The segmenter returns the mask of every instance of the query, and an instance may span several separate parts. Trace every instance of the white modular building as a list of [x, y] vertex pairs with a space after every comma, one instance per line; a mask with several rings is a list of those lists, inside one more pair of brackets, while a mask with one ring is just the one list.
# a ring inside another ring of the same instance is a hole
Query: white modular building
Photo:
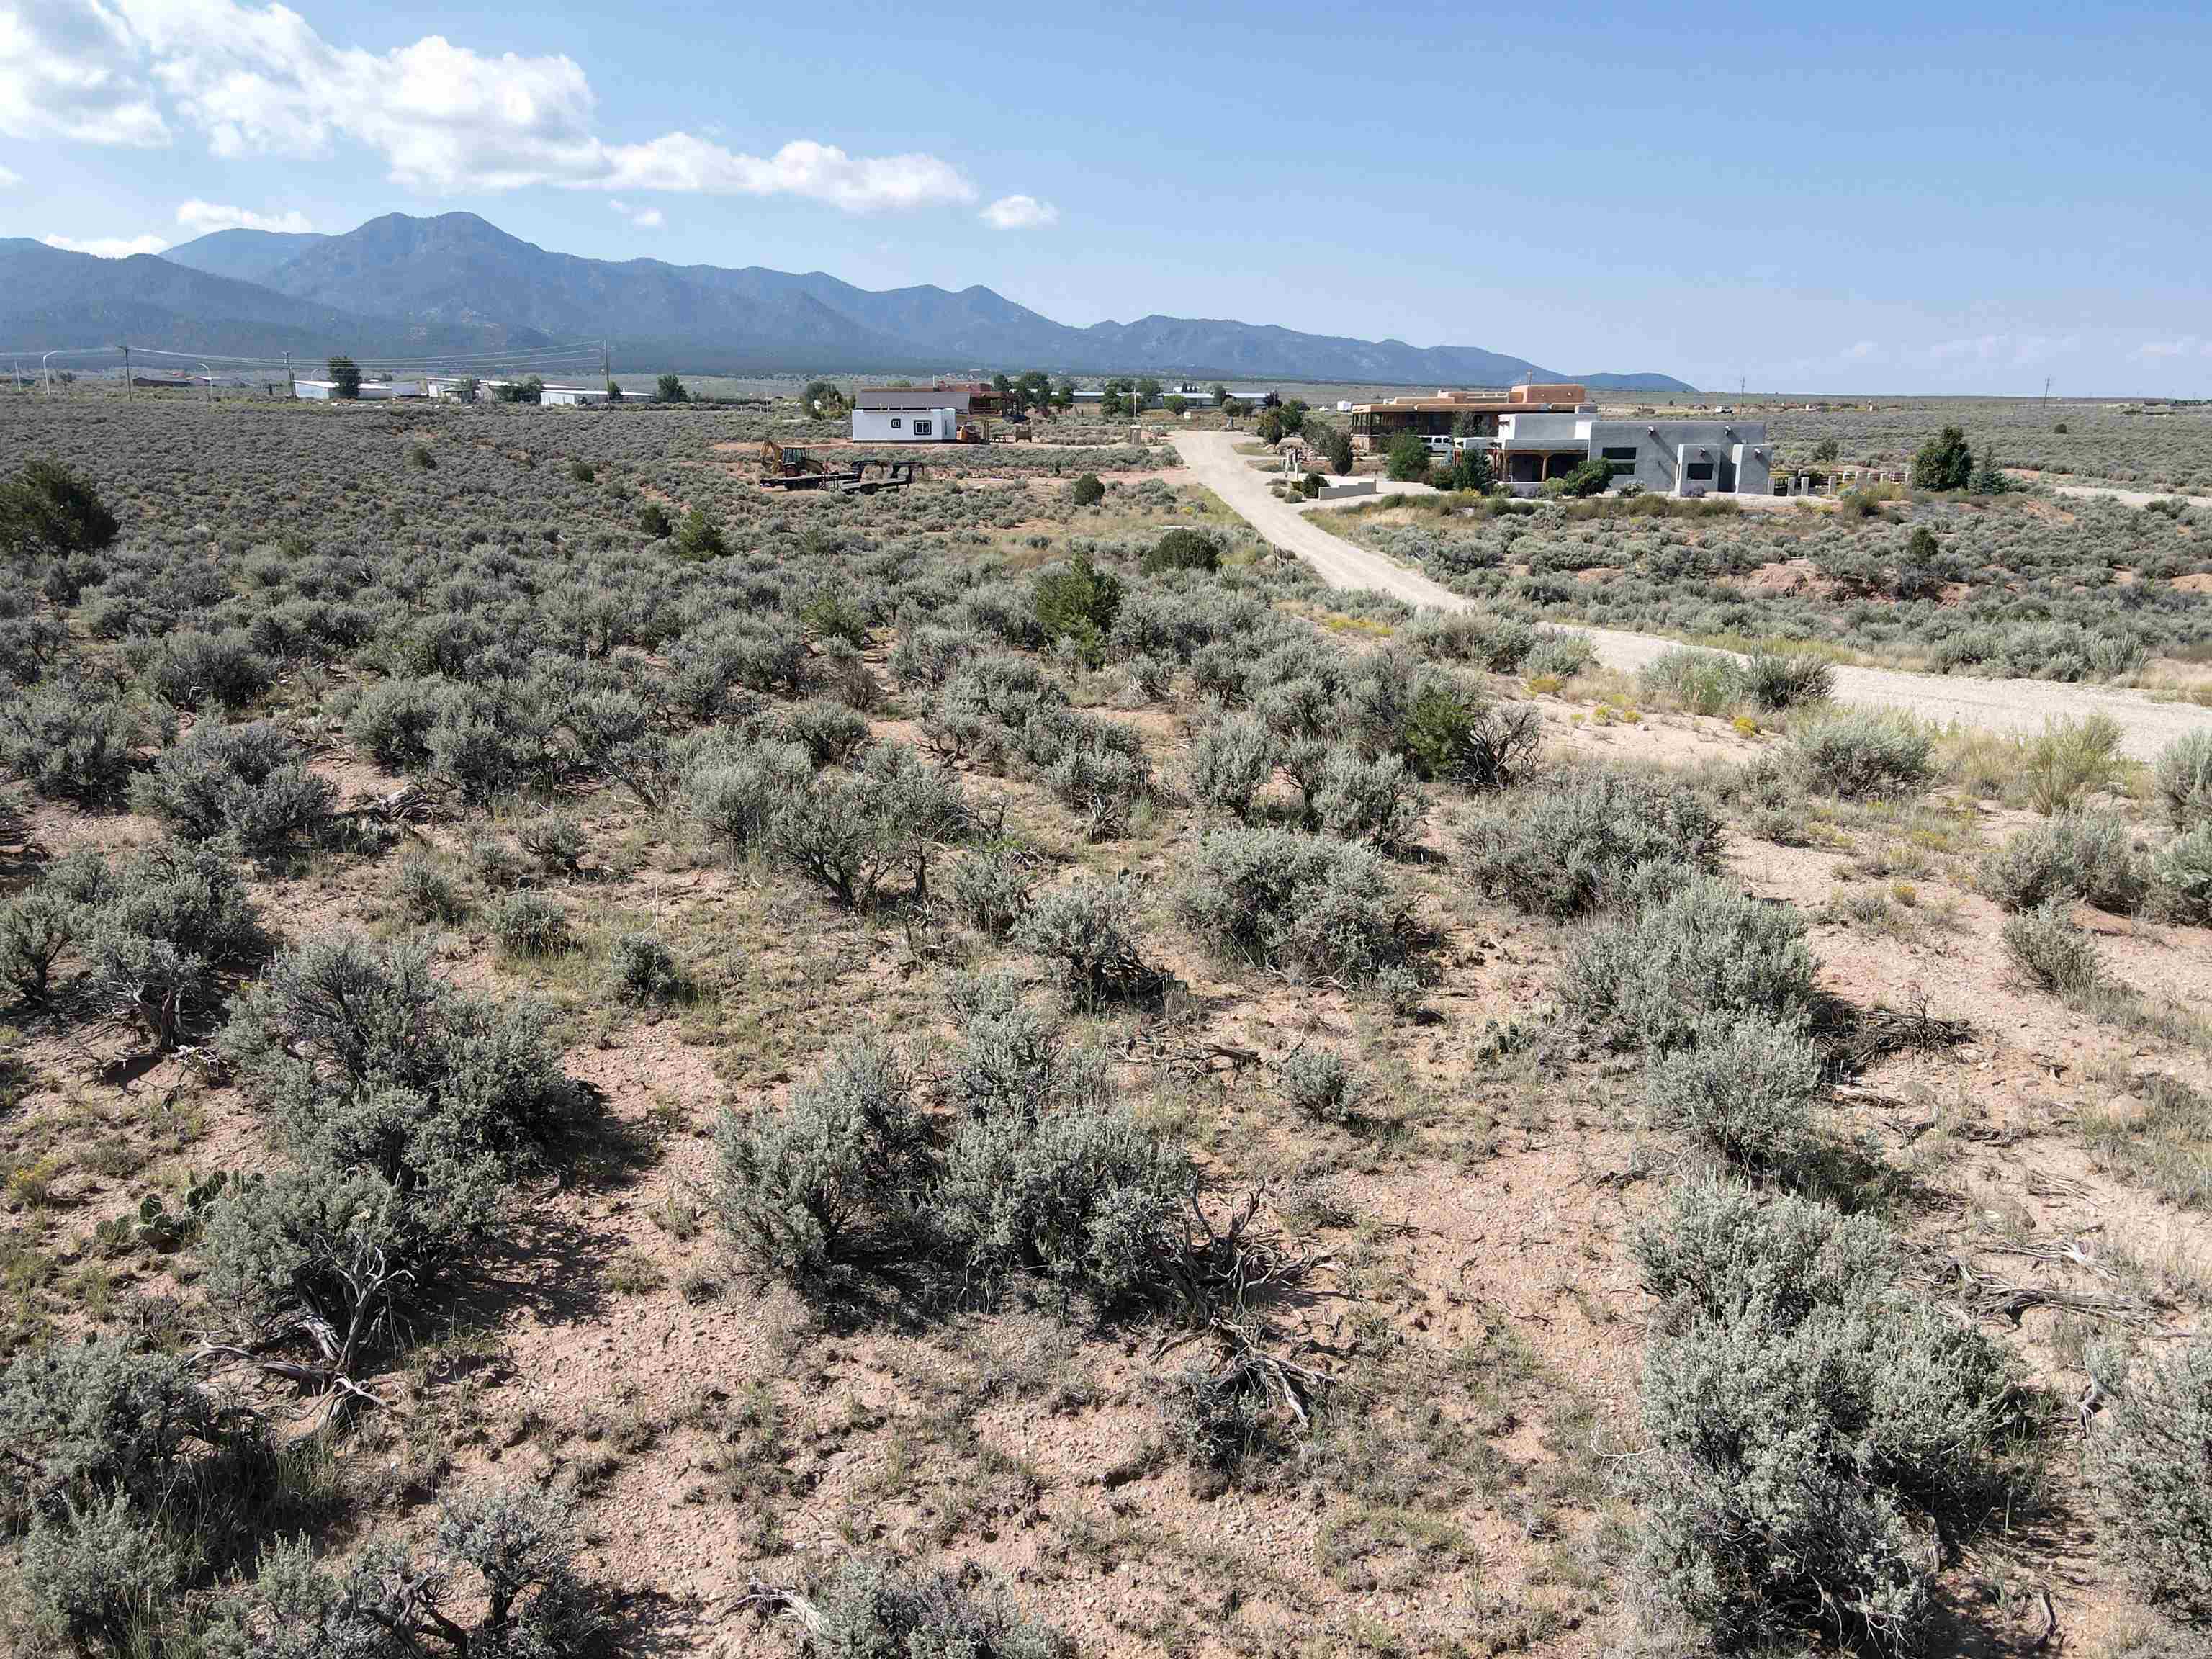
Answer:
[[967, 391], [940, 387], [872, 387], [860, 389], [851, 412], [851, 438], [858, 443], [939, 442], [957, 441], [960, 424], [970, 413], [970, 395]]

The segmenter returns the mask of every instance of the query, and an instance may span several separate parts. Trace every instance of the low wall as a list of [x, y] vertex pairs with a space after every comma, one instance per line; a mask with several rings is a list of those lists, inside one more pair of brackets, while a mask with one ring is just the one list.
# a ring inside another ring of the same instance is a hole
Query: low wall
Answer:
[[1370, 477], [1353, 482], [1325, 485], [1312, 500], [1330, 500], [1363, 495], [1372, 495], [1377, 494], [1376, 481]]

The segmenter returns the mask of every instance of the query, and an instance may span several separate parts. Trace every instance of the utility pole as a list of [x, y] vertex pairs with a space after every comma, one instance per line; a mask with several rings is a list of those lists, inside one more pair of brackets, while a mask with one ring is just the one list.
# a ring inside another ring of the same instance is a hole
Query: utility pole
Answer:
[[603, 336], [601, 343], [602, 368], [602, 376], [603, 386], [611, 383], [611, 380], [609, 362], [608, 343]]
[[125, 375], [126, 390], [126, 402], [135, 398], [130, 357], [130, 349], [126, 343], [121, 348], [124, 357]]
[[287, 374], [288, 398], [296, 399], [296, 385], [295, 380], [291, 353], [288, 350], [285, 356]]
[[2047, 413], [2049, 399], [2051, 384], [2051, 378], [2047, 375], [2043, 395], [2043, 404], [2045, 412]]

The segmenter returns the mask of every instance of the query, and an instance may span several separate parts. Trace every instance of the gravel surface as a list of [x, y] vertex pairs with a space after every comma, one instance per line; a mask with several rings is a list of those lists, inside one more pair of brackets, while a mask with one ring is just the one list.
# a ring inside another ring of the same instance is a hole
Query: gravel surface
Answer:
[[[2140, 692], [2093, 685], [1915, 673], [1840, 665], [1835, 670], [1835, 696], [1850, 703], [1905, 709], [1921, 717], [2002, 731], [2039, 731], [2047, 720], [2100, 712], [2111, 714], [2124, 732], [2124, 752], [2136, 759], [2152, 760], [2168, 743], [2191, 730], [2212, 728], [2212, 710], [2184, 702], [2157, 702]], [[1251, 470], [1234, 451], [1235, 435], [1182, 432], [1174, 441], [1191, 474], [1248, 521], [1268, 543], [1307, 562], [1332, 587], [1378, 591], [1410, 605], [1449, 610], [1474, 609], [1474, 602], [1382, 554], [1346, 542], [1269, 494], [1267, 477]], [[1631, 673], [1681, 642], [1666, 638], [1585, 627], [1605, 666]]]

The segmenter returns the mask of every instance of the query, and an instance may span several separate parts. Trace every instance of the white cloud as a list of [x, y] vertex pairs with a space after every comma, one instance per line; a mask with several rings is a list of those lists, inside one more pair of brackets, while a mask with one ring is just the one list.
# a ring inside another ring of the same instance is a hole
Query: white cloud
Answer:
[[171, 245], [170, 239], [156, 234], [147, 234], [134, 238], [98, 238], [81, 240], [51, 234], [42, 239], [46, 245], [62, 250], [93, 255], [103, 258], [123, 258], [135, 255], [159, 253]]
[[1007, 230], [1048, 227], [1058, 222], [1059, 210], [1051, 204], [1025, 194], [1014, 194], [995, 199], [984, 209], [979, 217], [996, 229]]
[[3, 166], [0, 166], [0, 188], [9, 187], [19, 185], [21, 181], [21, 177], [11, 170]]
[[217, 156], [321, 155], [342, 140], [380, 152], [392, 182], [430, 195], [453, 195], [533, 186], [798, 197], [856, 213], [972, 203], [979, 192], [953, 164], [925, 153], [857, 157], [834, 145], [799, 139], [762, 157], [678, 130], [641, 143], [609, 143], [596, 134], [597, 98], [581, 67], [566, 56], [484, 55], [434, 34], [384, 53], [331, 43], [299, 14], [279, 3], [258, 7], [235, 0], [0, 0], [0, 62], [27, 68], [0, 77], [0, 133], [50, 132], [102, 143], [163, 143], [170, 137], [155, 89], [181, 123], [201, 131]]
[[280, 215], [264, 215], [238, 207], [191, 199], [179, 205], [176, 214], [177, 222], [198, 234], [234, 228], [284, 233], [311, 233], [313, 226], [305, 215], [295, 210]]
[[2165, 361], [2196, 356], [2212, 358], [2212, 338], [2193, 335], [2185, 335], [2174, 339], [2144, 342], [2136, 348], [2133, 355], [2139, 359], [2149, 361]]
[[110, 0], [0, 0], [0, 132], [19, 137], [57, 137], [88, 143], [146, 147], [167, 143], [170, 133], [141, 70], [132, 28]]
[[1869, 340], [1859, 340], [1845, 349], [1842, 355], [1847, 361], [1858, 362], [1868, 361], [1877, 355], [1878, 348], [1875, 342]]
[[1929, 348], [1928, 356], [1938, 362], [1974, 361], [1984, 363], [2008, 362], [2014, 366], [2032, 365], [2077, 350], [2081, 343], [2077, 336], [2055, 337], [2032, 333], [1995, 332], [1941, 342]]
[[665, 228], [665, 219], [662, 210], [652, 208], [633, 209], [621, 199], [610, 199], [610, 209], [637, 228], [657, 229]]

